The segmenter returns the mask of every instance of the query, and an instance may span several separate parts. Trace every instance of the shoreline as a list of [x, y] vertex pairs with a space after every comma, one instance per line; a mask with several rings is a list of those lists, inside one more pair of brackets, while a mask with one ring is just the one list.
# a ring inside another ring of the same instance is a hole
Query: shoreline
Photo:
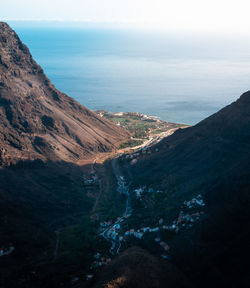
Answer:
[[[130, 140], [122, 144], [113, 151], [109, 152], [98, 153], [97, 155], [77, 162], [78, 165], [82, 167], [83, 171], [91, 173], [94, 163], [98, 164], [102, 164], [108, 159], [113, 159], [117, 155], [134, 153], [138, 150], [155, 145], [163, 139], [173, 134], [176, 130], [180, 129], [184, 129], [190, 127], [190, 125], [183, 124], [170, 122], [165, 121], [160, 119], [156, 116], [147, 115], [142, 113], [136, 112], [109, 112], [105, 110], [97, 110], [93, 112], [97, 114], [101, 117], [107, 119], [112, 122], [114, 122], [119, 126], [123, 127], [131, 132], [128, 128], [128, 125], [124, 125], [119, 122], [119, 120], [125, 118], [125, 123], [127, 123], [134, 120], [139, 126], [145, 124], [145, 126], [142, 126], [141, 132], [146, 133], [140, 138], [131, 136]], [[146, 131], [148, 128], [151, 124], [160, 126], [160, 128], [153, 129]], [[132, 133], [135, 133], [132, 128]], [[138, 143], [138, 145], [132, 145]]]

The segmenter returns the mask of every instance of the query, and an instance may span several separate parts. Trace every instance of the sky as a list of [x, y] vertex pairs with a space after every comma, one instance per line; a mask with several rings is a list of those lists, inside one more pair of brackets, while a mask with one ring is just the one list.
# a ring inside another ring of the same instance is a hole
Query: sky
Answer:
[[0, 0], [0, 20], [5, 21], [11, 20], [60, 21], [81, 21], [95, 23], [112, 23], [149, 28], [154, 28], [168, 30], [212, 31], [225, 31], [229, 33], [246, 33], [250, 32], [250, 19], [249, 15], [250, 7], [250, 0], [148, 0]]

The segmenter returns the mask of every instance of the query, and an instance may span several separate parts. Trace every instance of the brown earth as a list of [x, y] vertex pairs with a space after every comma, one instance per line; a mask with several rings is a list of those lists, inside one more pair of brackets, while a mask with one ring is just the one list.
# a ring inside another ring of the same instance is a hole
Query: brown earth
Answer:
[[[33, 59], [28, 49], [21, 41], [17, 35], [6, 23], [0, 22], [0, 224], [0, 248], [14, 245], [16, 251], [7, 257], [1, 257], [0, 270], [0, 287], [27, 287], [26, 282], [30, 282], [30, 272], [34, 265], [42, 265], [47, 273], [47, 264], [53, 261], [53, 251], [56, 243], [57, 229], [63, 229], [81, 221], [82, 217], [89, 215], [94, 203], [93, 199], [88, 196], [88, 192], [83, 185], [82, 177], [86, 170], [91, 172], [92, 162], [97, 158], [102, 158], [113, 153], [120, 144], [129, 138], [129, 133], [125, 130], [100, 117], [54, 87], [41, 68]], [[49, 285], [49, 276], [46, 283]], [[57, 266], [53, 263], [55, 270]]]
[[91, 157], [98, 152], [107, 152], [112, 150], [119, 146], [119, 144], [128, 138], [129, 133], [125, 130], [100, 117], [63, 93], [57, 90], [46, 76], [41, 68], [33, 59], [28, 49], [21, 41], [17, 35], [6, 23], [0, 22], [0, 148], [0, 160], [2, 165], [6, 165], [17, 162], [19, 160], [30, 160], [37, 159], [58, 161], [59, 160], [74, 162]]
[[137, 247], [133, 247], [128, 249], [119, 256], [103, 269], [100, 280], [94, 285], [94, 288], [101, 288], [99, 287], [108, 288], [155, 288], [166, 287], [177, 288], [192, 287], [187, 280], [173, 265], [154, 256], [142, 249]]

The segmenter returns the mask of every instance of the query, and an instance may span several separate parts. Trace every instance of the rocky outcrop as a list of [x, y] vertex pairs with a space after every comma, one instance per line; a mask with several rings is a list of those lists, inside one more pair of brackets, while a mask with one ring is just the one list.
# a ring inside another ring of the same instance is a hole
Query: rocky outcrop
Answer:
[[40, 66], [35, 62], [30, 53], [28, 48], [23, 44], [17, 35], [6, 23], [0, 22], [0, 157], [1, 165], [8, 165], [21, 159], [26, 160], [40, 159], [45, 160], [61, 160], [74, 162], [78, 160], [85, 159], [98, 152], [105, 152], [113, 149], [128, 137], [128, 132], [121, 128], [101, 118], [71, 98], [57, 90], [46, 76]]

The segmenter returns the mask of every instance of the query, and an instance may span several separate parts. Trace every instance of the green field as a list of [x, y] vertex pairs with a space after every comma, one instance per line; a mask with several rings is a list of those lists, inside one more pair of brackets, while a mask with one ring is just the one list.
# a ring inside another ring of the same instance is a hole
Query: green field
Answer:
[[[131, 132], [133, 138], [137, 140], [146, 139], [152, 134], [158, 134], [162, 132], [165, 132], [171, 129], [178, 128], [185, 125], [174, 123], [166, 122], [150, 116], [143, 114], [135, 112], [114, 113], [110, 113], [106, 111], [102, 110], [100, 111], [96, 111], [97, 114], [104, 118], [105, 118], [119, 126], [123, 127]], [[120, 148], [132, 147], [142, 144], [137, 142], [131, 141], [132, 142], [123, 143], [124, 147]]]

